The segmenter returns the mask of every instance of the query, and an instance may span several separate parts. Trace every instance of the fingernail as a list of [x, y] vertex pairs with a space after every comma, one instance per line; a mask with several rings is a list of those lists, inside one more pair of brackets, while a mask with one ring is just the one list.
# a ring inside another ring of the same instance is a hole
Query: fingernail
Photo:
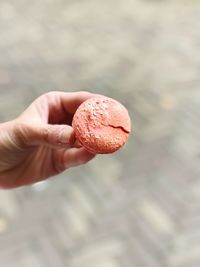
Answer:
[[59, 138], [59, 143], [65, 145], [67, 144], [71, 146], [74, 144], [75, 140], [74, 132], [73, 129], [62, 129], [64, 130], [60, 133]]

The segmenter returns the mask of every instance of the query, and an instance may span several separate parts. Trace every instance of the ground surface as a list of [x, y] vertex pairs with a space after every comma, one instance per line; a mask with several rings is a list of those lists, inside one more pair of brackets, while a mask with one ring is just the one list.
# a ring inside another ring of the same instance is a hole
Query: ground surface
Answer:
[[71, 170], [48, 182], [16, 190], [0, 192], [0, 266], [11, 267], [163, 267], [200, 267], [200, 163], [200, 78], [199, 74], [200, 64], [200, 22], [199, 18], [200, 4], [199, 0], [145, 0], [72, 0], [37, 0], [33, 1], [17, 0], [0, 0], [0, 120], [4, 121], [15, 117], [35, 98], [44, 92], [52, 90], [87, 90], [108, 95], [117, 99], [126, 105], [130, 112], [133, 122], [133, 133], [126, 147], [118, 153], [111, 156], [100, 156], [87, 166]]

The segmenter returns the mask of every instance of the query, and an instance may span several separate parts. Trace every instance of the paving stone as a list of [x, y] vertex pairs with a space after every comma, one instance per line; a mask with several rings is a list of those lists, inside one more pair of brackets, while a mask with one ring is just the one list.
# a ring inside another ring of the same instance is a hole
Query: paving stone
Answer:
[[74, 91], [85, 90], [110, 96], [119, 100], [129, 109], [133, 124], [133, 133], [124, 149], [113, 155], [107, 156], [99, 156], [87, 166], [72, 169], [43, 183], [14, 190], [0, 192], [0, 266], [13, 267], [35, 266], [78, 267], [195, 267], [200, 265], [199, 251], [200, 237], [199, 227], [200, 169], [199, 165], [200, 145], [199, 141], [200, 89], [199, 69], [200, 65], [199, 46], [200, 39], [199, 28], [200, 24], [199, 19], [200, 4], [198, 0], [182, 1], [113, 0], [107, 1], [88, 0], [80, 1], [48, 0], [22, 1], [0, 1], [0, 118], [1, 122], [15, 118], [22, 111], [39, 95], [52, 90]]

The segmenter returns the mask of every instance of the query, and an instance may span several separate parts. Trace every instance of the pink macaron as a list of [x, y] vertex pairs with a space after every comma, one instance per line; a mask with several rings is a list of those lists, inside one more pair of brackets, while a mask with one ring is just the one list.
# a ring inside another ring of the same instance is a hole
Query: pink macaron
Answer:
[[97, 95], [97, 96], [90, 98], [81, 104], [78, 108], [73, 117], [72, 126], [75, 132], [76, 139], [90, 152], [96, 154], [107, 154], [112, 153], [116, 151], [122, 147], [126, 142], [131, 131], [131, 121], [127, 110], [122, 104], [115, 100], [111, 98], [104, 96]]

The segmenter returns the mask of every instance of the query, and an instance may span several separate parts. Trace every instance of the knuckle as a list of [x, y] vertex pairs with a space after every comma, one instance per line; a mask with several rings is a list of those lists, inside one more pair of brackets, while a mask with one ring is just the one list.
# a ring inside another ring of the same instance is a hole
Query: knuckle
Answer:
[[49, 92], [44, 94], [40, 97], [42, 98], [46, 100], [47, 100], [47, 102], [51, 99], [53, 95], [52, 92]]
[[13, 137], [12, 141], [20, 148], [22, 148], [27, 145], [28, 145], [31, 137], [30, 132], [31, 134], [30, 126], [25, 123], [20, 122], [16, 122], [16, 123], [13, 129]]
[[57, 93], [56, 91], [51, 91], [47, 92], [43, 94], [40, 96], [39, 95], [39, 99], [46, 99], [48, 101], [50, 99], [52, 99], [52, 97], [55, 97]]
[[85, 160], [81, 159], [80, 159], [77, 161], [78, 165], [85, 165], [86, 164]]
[[85, 95], [89, 95], [92, 94], [88, 91], [82, 90], [78, 92], [80, 94]]
[[88, 158], [84, 157], [85, 158], [80, 158], [78, 161], [79, 166], [80, 165], [84, 165], [90, 160]]
[[65, 165], [64, 158], [63, 154], [60, 154], [59, 156], [54, 153], [53, 156], [52, 164], [54, 171], [55, 174], [58, 174], [62, 172], [67, 169]]
[[47, 127], [43, 128], [40, 129], [40, 131], [39, 135], [43, 137], [42, 138], [44, 139], [44, 141], [48, 142], [50, 138], [51, 132], [51, 127], [48, 125]]

